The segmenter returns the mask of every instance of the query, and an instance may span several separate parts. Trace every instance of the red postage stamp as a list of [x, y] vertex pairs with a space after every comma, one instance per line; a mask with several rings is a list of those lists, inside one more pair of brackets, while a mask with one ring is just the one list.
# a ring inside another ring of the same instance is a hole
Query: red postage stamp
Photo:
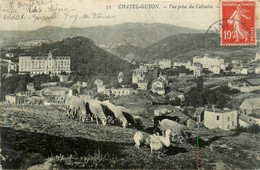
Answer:
[[222, 12], [221, 16], [222, 21], [221, 40], [221, 45], [224, 46], [248, 45], [256, 45], [256, 28], [255, 24], [256, 20], [256, 2], [254, 1], [222, 1], [221, 4], [221, 12]]

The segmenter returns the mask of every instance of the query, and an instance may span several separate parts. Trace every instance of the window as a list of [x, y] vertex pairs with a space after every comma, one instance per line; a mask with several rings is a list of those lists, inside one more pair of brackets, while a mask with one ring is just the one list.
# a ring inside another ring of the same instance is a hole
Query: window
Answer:
[[217, 116], [217, 120], [219, 120], [219, 116]]
[[230, 117], [228, 117], [228, 121], [230, 121]]
[[228, 129], [231, 127], [228, 125], [227, 128]]
[[232, 121], [232, 126], [234, 126], [234, 121]]

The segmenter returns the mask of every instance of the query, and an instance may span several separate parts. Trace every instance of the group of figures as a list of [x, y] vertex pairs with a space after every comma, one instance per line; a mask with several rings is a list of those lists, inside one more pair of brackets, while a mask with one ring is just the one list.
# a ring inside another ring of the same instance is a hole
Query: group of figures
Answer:
[[108, 101], [100, 101], [96, 99], [92, 99], [87, 96], [68, 96], [65, 100], [65, 106], [67, 110], [67, 116], [74, 119], [77, 117], [84, 122], [89, 121], [94, 122], [95, 120], [98, 125], [100, 121], [105, 127], [108, 123], [110, 124], [122, 126], [124, 128], [129, 127], [133, 127], [138, 130], [135, 134], [133, 138], [135, 145], [139, 150], [142, 145], [150, 146], [151, 152], [154, 150], [162, 151], [163, 148], [168, 147], [174, 142], [181, 143], [186, 135], [184, 131], [185, 126], [179, 123], [180, 120], [178, 116], [160, 115], [156, 115], [152, 118], [153, 126], [145, 128], [142, 121], [141, 117], [132, 115], [130, 110], [122, 106], [117, 106], [112, 103]]
[[67, 114], [69, 118], [70, 117], [74, 118], [78, 117], [84, 122], [91, 120], [93, 123], [95, 120], [98, 125], [100, 120], [104, 126], [108, 123], [123, 126], [125, 129], [127, 126], [131, 126], [141, 130], [143, 129], [142, 119], [138, 116], [134, 116], [130, 113], [132, 112], [126, 108], [122, 106], [117, 106], [112, 103], [108, 101], [104, 101], [102, 102], [96, 99], [92, 99], [88, 96], [68, 96], [65, 100], [65, 106], [67, 110]]

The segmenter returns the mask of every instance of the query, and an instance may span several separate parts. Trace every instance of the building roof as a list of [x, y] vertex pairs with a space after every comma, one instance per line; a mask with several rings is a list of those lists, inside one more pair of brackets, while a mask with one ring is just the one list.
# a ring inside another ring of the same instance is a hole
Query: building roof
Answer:
[[165, 95], [171, 97], [169, 98], [174, 98], [184, 94], [184, 93], [176, 91], [171, 91]]
[[69, 89], [73, 90], [77, 89], [81, 87], [80, 85], [75, 84]]
[[257, 105], [260, 107], [260, 98], [248, 98], [247, 100], [246, 98], [240, 106], [240, 108], [245, 109], [254, 109], [254, 106]]
[[148, 81], [146, 80], [138, 80], [138, 83], [146, 83], [147, 85]]
[[253, 86], [260, 85], [260, 79], [258, 78], [254, 78], [256, 79], [247, 79], [247, 82], [251, 85], [255, 85]]
[[165, 82], [163, 80], [159, 79], [156, 79], [152, 81], [152, 84], [156, 82], [160, 82], [164, 84]]
[[197, 115], [201, 115], [204, 110], [204, 107], [200, 107], [195, 111], [194, 115], [197, 116]]
[[29, 84], [26, 85], [28, 86], [34, 86], [34, 84], [33, 83], [29, 83]]
[[69, 89], [65, 87], [58, 86], [55, 86], [51, 87], [47, 87], [41, 90], [44, 91], [48, 90], [51, 91], [68, 91]]

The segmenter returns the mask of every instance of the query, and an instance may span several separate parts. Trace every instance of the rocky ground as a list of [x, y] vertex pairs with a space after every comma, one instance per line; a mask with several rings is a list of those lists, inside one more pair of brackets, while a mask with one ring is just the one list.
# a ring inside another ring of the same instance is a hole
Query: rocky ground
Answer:
[[[13, 106], [2, 103], [1, 124], [1, 146], [2, 156], [1, 163], [4, 169], [17, 168], [43, 169], [44, 168], [146, 168], [173, 168], [197, 169], [197, 140], [195, 134], [195, 129], [189, 130], [190, 135], [183, 144], [173, 144], [166, 150], [165, 154], [158, 158], [156, 152], [151, 157], [149, 148], [144, 146], [139, 150], [135, 148], [133, 138], [136, 130], [131, 128], [124, 129], [120, 127], [109, 125], [105, 126], [95, 124], [90, 122], [84, 123], [77, 120], [73, 120], [65, 116], [64, 112], [54, 107], [38, 106]], [[251, 169], [260, 168], [259, 150], [260, 152], [259, 134], [227, 132], [219, 130], [210, 130], [201, 127], [199, 130], [199, 165], [201, 169], [211, 169], [215, 168], [220, 169], [234, 168]]]

